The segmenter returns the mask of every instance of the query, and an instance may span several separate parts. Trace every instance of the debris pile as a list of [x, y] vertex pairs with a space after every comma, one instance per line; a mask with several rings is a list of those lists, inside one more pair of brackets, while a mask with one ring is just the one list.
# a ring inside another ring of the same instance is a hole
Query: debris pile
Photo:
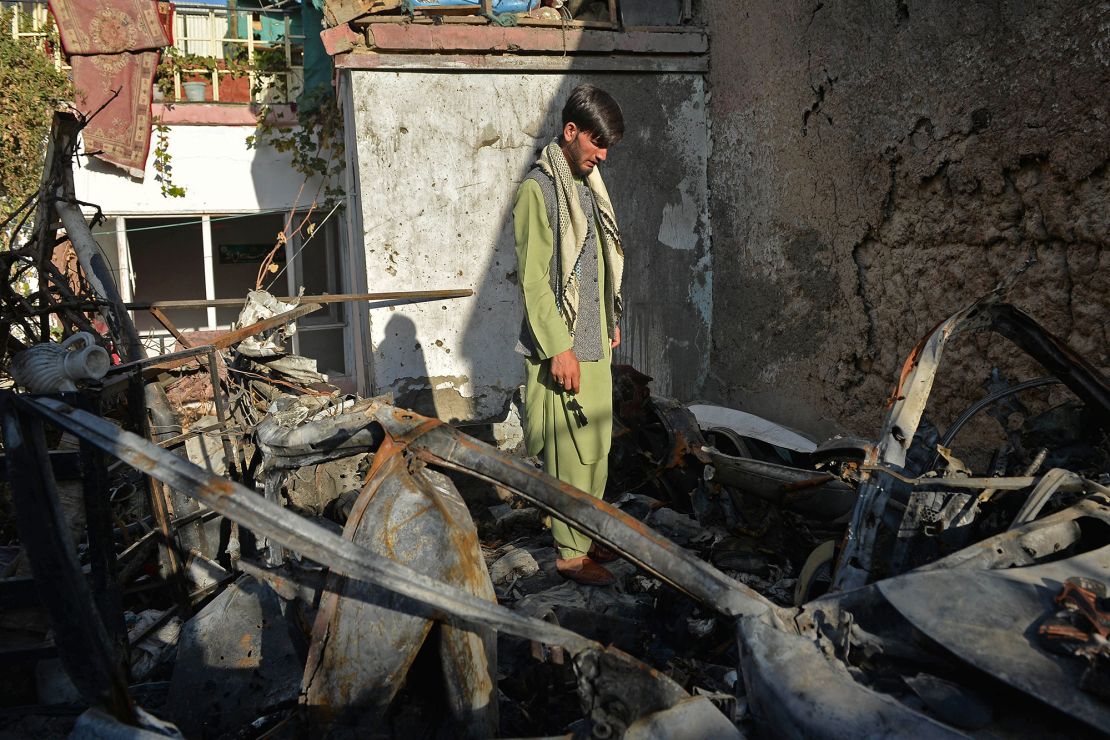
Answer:
[[[253, 292], [231, 331], [205, 340], [176, 332], [181, 349], [155, 358], [125, 355], [104, 371], [26, 376], [0, 394], [6, 487], [0, 499], [2, 642], [7, 670], [1, 724], [10, 733], [192, 737], [409, 736], [740, 737], [749, 733], [801, 737], [1011, 735], [1108, 733], [1106, 584], [1110, 581], [1110, 382], [1028, 316], [993, 293], [943, 321], [914, 348], [901, 371], [877, 439], [838, 437], [819, 444], [795, 431], [738, 410], [652, 396], [648, 377], [630, 367], [614, 367], [614, 440], [607, 500], [598, 501], [550, 477], [530, 461], [380, 398], [345, 396], [306, 358], [287, 354], [284, 339], [318, 303]], [[1009, 339], [1047, 371], [1045, 379], [998, 387], [940, 433], [924, 414], [945, 347], [962, 332], [990, 330]], [[1030, 388], [1062, 384], [1069, 400], [1023, 418], [982, 471], [961, 461], [958, 433], [971, 417]], [[560, 517], [620, 555], [612, 587], [588, 588], [558, 577], [545, 517]], [[36, 352], [67, 366], [95, 343], [121, 348], [128, 331], [108, 322], [106, 332]], [[36, 330], [25, 306], [15, 320], [29, 346]]]

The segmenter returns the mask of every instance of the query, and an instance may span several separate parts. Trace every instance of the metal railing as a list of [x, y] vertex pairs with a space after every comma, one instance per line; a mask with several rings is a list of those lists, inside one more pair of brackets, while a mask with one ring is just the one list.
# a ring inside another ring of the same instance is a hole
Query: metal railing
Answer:
[[[184, 3], [175, 4], [174, 25], [174, 48], [180, 52], [224, 61], [245, 59], [251, 102], [279, 103], [293, 101], [303, 88], [303, 35], [293, 34], [291, 11], [281, 10], [238, 10], [231, 12], [226, 8]], [[206, 77], [211, 83], [213, 101], [221, 101], [220, 86], [238, 75], [234, 69], [218, 68], [213, 70], [198, 68], [174, 71], [174, 96], [182, 99], [182, 73]], [[255, 39], [255, 30], [268, 23], [279, 23], [283, 30], [272, 42]], [[271, 55], [279, 50], [283, 62], [280, 69], [258, 70], [258, 60], [263, 53]]]

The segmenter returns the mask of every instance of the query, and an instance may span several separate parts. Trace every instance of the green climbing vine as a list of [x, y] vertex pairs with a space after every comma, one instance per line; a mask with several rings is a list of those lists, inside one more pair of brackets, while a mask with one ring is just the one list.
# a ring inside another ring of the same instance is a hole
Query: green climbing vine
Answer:
[[332, 90], [328, 87], [317, 89], [303, 96], [296, 107], [297, 125], [293, 126], [281, 122], [270, 105], [262, 106], [258, 115], [255, 133], [247, 137], [247, 147], [252, 148], [262, 145], [270, 146], [277, 151], [290, 154], [292, 167], [307, 178], [320, 177], [325, 181], [325, 198], [330, 200], [341, 196], [344, 190], [333, 185], [345, 167], [342, 115]]
[[[0, 109], [3, 113], [3, 124], [0, 128], [0, 220], [15, 211], [36, 191], [39, 185], [53, 113], [62, 103], [73, 99], [72, 87], [66, 75], [55, 67], [52, 55], [59, 43], [56, 29], [51, 18], [45, 30], [45, 36], [13, 38], [13, 10], [0, 10]], [[31, 33], [30, 18], [23, 13], [17, 26], [22, 33]]]
[[174, 183], [172, 172], [172, 159], [168, 149], [169, 145], [169, 129], [159, 118], [155, 118], [153, 125], [155, 136], [155, 142], [154, 157], [152, 165], [156, 173], [154, 179], [159, 183], [162, 197], [177, 198], [184, 197], [187, 193], [185, 188]]

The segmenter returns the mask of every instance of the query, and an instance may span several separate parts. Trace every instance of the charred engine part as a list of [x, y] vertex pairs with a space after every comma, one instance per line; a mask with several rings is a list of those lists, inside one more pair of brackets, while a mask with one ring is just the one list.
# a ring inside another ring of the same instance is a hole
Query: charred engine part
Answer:
[[705, 450], [706, 443], [696, 418], [689, 408], [671, 399], [651, 396], [646, 384], [652, 379], [627, 366], [614, 366], [614, 438], [610, 461], [612, 486], [624, 491], [632, 490], [654, 497], [685, 513], [691, 513], [701, 522], [735, 523], [733, 504], [717, 484], [702, 476], [702, 469], [711, 461]]
[[360, 406], [338, 415], [310, 421], [294, 426], [283, 425], [278, 417], [271, 416], [263, 420], [255, 431], [258, 446], [263, 456], [263, 470], [291, 470], [352, 455], [370, 452], [382, 443], [383, 436], [380, 427], [376, 425], [368, 414], [369, 402], [363, 402]]
[[731, 495], [751, 495], [778, 506], [820, 521], [830, 522], [843, 520], [850, 512], [856, 500], [856, 489], [831, 474], [728, 455], [711, 448], [707, 452], [712, 462], [703, 469], [706, 479], [724, 484]]
[[341, 523], [346, 520], [346, 515], [339, 512], [339, 499], [346, 493], [356, 494], [369, 469], [372, 456], [369, 452], [357, 454], [316, 465], [304, 466], [288, 473], [284, 480], [286, 497], [290, 506], [299, 511], [314, 516], [329, 515], [332, 519]]
[[[637, 721], [651, 722], [650, 716], [678, 706], [691, 699], [681, 687], [669, 679], [658, 680], [636, 669], [634, 661], [618, 651], [599, 652], [586, 650], [575, 658], [575, 666], [578, 678], [579, 694], [584, 711], [591, 722], [591, 735], [596, 738], [626, 737]], [[740, 733], [722, 714], [710, 705], [703, 721], [714, 733], [710, 736], [724, 738], [741, 738]], [[681, 728], [685, 736], [694, 737], [693, 728], [688, 725]], [[633, 730], [631, 737], [637, 737], [637, 730]]]

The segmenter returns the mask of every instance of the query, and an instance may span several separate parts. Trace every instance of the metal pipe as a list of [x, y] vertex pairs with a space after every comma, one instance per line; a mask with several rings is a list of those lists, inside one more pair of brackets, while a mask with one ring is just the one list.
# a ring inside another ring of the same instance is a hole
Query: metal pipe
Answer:
[[548, 513], [563, 519], [684, 593], [727, 616], [765, 614], [773, 608], [769, 601], [620, 510], [548, 475], [527, 464], [438, 421], [389, 406], [381, 406], [375, 416], [390, 435], [429, 462], [458, 470], [509, 488]]
[[[413, 291], [399, 291], [353, 294], [332, 294], [280, 297], [276, 299], [283, 302], [310, 302], [322, 304], [349, 302], [367, 302], [395, 300], [429, 301], [473, 296], [475, 291], [467, 289], [449, 289], [447, 290]], [[224, 299], [186, 300], [173, 300], [146, 302], [130, 302], [124, 305], [129, 309], [148, 310], [152, 308], [167, 309], [205, 308], [212, 307], [242, 307], [246, 302], [247, 298], [226, 298]]]
[[600, 644], [558, 626], [522, 615], [426, 576], [400, 563], [382, 557], [270, 501], [241, 485], [209, 472], [153, 444], [102, 419], [71, 407], [55, 399], [12, 396], [14, 402], [28, 411], [90, 443], [176, 490], [194, 497], [225, 516], [317, 562], [325, 564], [335, 573], [374, 584], [408, 597], [430, 608], [432, 617], [450, 622], [487, 627], [519, 636], [565, 647], [575, 653], [603, 649]]
[[141, 342], [136, 328], [125, 308], [123, 300], [120, 296], [110, 270], [104, 259], [79, 207], [75, 204], [59, 198], [54, 204], [76, 253], [84, 275], [96, 294], [110, 304], [111, 310], [105, 311], [105, 316], [118, 332], [119, 339], [124, 343], [124, 352], [128, 360], [135, 360], [143, 355]]

